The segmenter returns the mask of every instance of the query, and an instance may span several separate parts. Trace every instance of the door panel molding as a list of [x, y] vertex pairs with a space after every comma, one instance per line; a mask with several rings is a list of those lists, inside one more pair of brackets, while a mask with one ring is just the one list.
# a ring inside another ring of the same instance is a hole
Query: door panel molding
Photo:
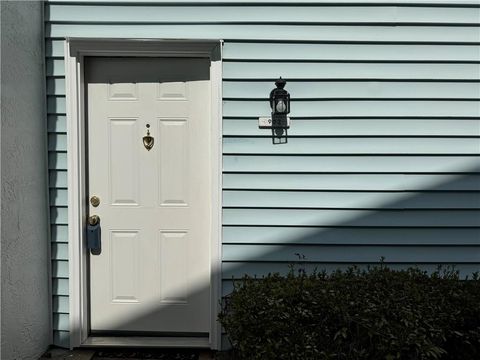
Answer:
[[[84, 234], [85, 221], [88, 211], [86, 185], [86, 146], [84, 72], [84, 59], [88, 56], [96, 56], [113, 57], [117, 56], [140, 57], [200, 57], [210, 59], [211, 103], [211, 128], [212, 180], [211, 249], [211, 315], [208, 345], [211, 349], [220, 349], [221, 330], [216, 318], [219, 311], [219, 301], [221, 297], [221, 194], [222, 184], [221, 171], [222, 97], [222, 70], [221, 55], [223, 42], [219, 40], [202, 40], [198, 41], [143, 39], [107, 39], [67, 38], [64, 43], [65, 49], [67, 135], [68, 141], [68, 195], [69, 277], [70, 347], [88, 346], [92, 342], [89, 337], [87, 251], [85, 247]], [[158, 346], [168, 346], [168, 341], [158, 340]], [[185, 339], [185, 346], [189, 346], [188, 339]], [[192, 341], [191, 346], [199, 345]]]

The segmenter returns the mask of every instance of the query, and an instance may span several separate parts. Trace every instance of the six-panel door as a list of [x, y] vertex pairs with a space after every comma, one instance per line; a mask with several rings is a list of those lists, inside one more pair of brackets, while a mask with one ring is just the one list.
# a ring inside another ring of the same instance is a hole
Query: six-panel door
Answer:
[[[89, 204], [89, 213], [100, 216], [102, 247], [100, 256], [90, 255], [90, 311], [92, 332], [135, 332], [208, 333], [210, 326], [210, 234], [211, 213], [210, 100], [209, 59], [180, 58], [88, 58], [86, 68], [86, 80], [88, 97], [88, 195], [100, 197], [98, 208]], [[143, 137], [147, 135], [147, 129], [154, 140], [153, 147], [149, 150], [144, 146]]]

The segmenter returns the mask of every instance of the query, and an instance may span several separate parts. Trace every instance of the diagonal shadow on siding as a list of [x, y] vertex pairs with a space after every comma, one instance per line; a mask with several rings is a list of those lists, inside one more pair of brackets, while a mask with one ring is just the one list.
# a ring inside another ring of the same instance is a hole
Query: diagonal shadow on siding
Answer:
[[[343, 211], [338, 209], [330, 210], [280, 209], [284, 224], [275, 226], [235, 224], [224, 225], [223, 264], [222, 268], [223, 294], [229, 293], [232, 288], [232, 279], [237, 279], [246, 274], [261, 276], [271, 272], [288, 273], [291, 264], [296, 264], [310, 271], [315, 269], [331, 271], [354, 264], [364, 266], [378, 263], [383, 256], [389, 266], [397, 268], [416, 265], [428, 271], [436, 270], [438, 264], [455, 264], [463, 277], [480, 269], [480, 183], [478, 179], [480, 168], [474, 167], [454, 176], [446, 176], [449, 180], [413, 191], [386, 192], [392, 196], [382, 203], [370, 203], [364, 208], [359, 207], [343, 218], [329, 215], [325, 216], [324, 211]], [[167, 314], [175, 305], [163, 304], [134, 317], [125, 316], [121, 319], [112, 319], [114, 330], [126, 330], [139, 329], [155, 315]], [[198, 283], [191, 287], [188, 298], [196, 298], [210, 291], [209, 284]], [[310, 211], [303, 222], [298, 222], [292, 212]], [[145, 335], [140, 333], [113, 331], [114, 334]], [[305, 255], [305, 259], [300, 262], [297, 254]], [[317, 218], [314, 211], [319, 211]]]

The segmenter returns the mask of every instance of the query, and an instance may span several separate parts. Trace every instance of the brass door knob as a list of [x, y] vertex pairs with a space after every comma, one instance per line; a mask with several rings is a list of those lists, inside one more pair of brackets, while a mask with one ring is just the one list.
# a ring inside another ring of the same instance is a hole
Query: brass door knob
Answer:
[[97, 215], [91, 215], [90, 217], [89, 215], [88, 221], [91, 226], [94, 226], [98, 224], [100, 220], [100, 217]]
[[98, 207], [100, 203], [100, 198], [97, 196], [95, 195], [90, 198], [90, 202], [93, 207]]

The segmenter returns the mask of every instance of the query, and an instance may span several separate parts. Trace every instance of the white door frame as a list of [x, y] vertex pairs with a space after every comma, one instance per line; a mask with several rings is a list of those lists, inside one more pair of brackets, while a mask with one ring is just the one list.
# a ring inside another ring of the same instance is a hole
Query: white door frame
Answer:
[[[212, 349], [219, 349], [221, 345], [221, 329], [216, 317], [220, 310], [221, 290], [221, 223], [222, 179], [221, 175], [222, 161], [222, 40], [185, 40], [66, 38], [65, 45], [66, 109], [68, 149], [68, 222], [69, 256], [69, 299], [70, 347], [101, 345], [109, 346], [132, 345], [129, 338], [105, 338], [94, 344], [89, 336], [88, 314], [87, 251], [84, 238], [86, 219], [88, 213], [86, 188], [85, 113], [84, 70], [84, 57], [91, 56], [168, 57], [197, 57], [210, 58], [211, 104], [211, 114], [212, 192], [211, 232], [212, 236], [211, 271], [211, 324], [208, 342], [203, 345]], [[177, 338], [171, 342], [166, 339], [136, 338], [134, 346], [199, 346], [198, 341], [190, 344]]]

